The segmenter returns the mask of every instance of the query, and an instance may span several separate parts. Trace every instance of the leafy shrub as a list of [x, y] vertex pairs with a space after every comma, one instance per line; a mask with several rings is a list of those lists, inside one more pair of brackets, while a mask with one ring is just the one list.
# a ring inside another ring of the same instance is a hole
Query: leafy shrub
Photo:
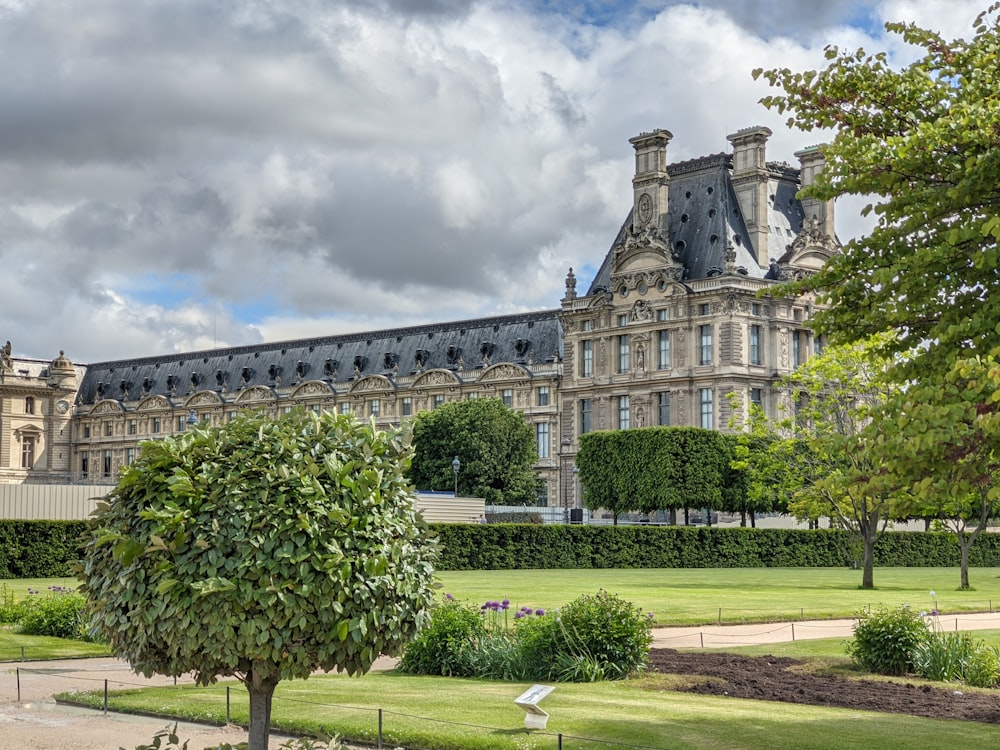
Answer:
[[968, 663], [976, 648], [971, 636], [965, 633], [938, 633], [932, 634], [914, 648], [911, 658], [914, 670], [917, 674], [927, 679], [938, 681], [961, 681], [964, 677]]
[[68, 639], [89, 640], [87, 629], [87, 622], [84, 614], [86, 601], [84, 597], [78, 593], [59, 590], [44, 596], [36, 594], [29, 597], [23, 601], [24, 611], [18, 622], [17, 630], [22, 634], [48, 636]]
[[1000, 685], [1000, 651], [995, 647], [980, 642], [970, 656], [965, 668], [965, 682], [973, 687], [994, 688]]
[[557, 666], [561, 655], [570, 655], [572, 659], [562, 659], [563, 671], [569, 674], [594, 672], [589, 662], [600, 666], [603, 678], [622, 679], [645, 668], [652, 639], [651, 618], [630, 602], [602, 590], [595, 595], [583, 595], [569, 603], [558, 612]]
[[550, 679], [579, 682], [623, 678], [645, 667], [651, 640], [651, 618], [633, 605], [601, 590], [598, 594], [581, 596], [557, 612], [522, 607], [511, 615], [509, 600], [488, 602], [477, 610], [453, 601], [442, 604], [433, 613], [430, 626], [407, 647], [399, 666], [400, 670], [409, 673], [476, 677], [500, 680], [527, 680]]
[[927, 624], [921, 615], [904, 606], [899, 608], [884, 608], [868, 613], [862, 612], [854, 629], [854, 636], [847, 649], [849, 655], [860, 668], [874, 673], [890, 675], [904, 675], [912, 666], [912, 657], [916, 648], [929, 638], [930, 633]]
[[6, 584], [0, 584], [0, 624], [11, 624], [16, 623], [23, 617], [25, 610], [25, 604], [22, 602], [16, 602], [14, 596], [13, 591], [8, 590]]
[[429, 626], [413, 641], [407, 646], [399, 665], [400, 670], [407, 673], [449, 676], [474, 676], [474, 661], [470, 652], [474, 643], [487, 635], [487, 628], [483, 617], [479, 610], [449, 599], [434, 610]]

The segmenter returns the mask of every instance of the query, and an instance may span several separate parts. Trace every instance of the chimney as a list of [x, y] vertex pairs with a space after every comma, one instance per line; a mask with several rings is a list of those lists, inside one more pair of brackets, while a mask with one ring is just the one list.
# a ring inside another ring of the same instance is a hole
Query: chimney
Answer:
[[[801, 197], [801, 203], [806, 221], [814, 217], [819, 220], [819, 225], [823, 233], [831, 237], [835, 237], [834, 212], [834, 203], [833, 199], [824, 201], [809, 197]], [[795, 157], [800, 160], [800, 187], [804, 189], [816, 182], [816, 177], [823, 169], [826, 163], [820, 146], [813, 146], [794, 153]]]
[[667, 233], [667, 220], [669, 176], [667, 172], [666, 148], [673, 135], [663, 128], [628, 139], [635, 151], [635, 175], [633, 179], [633, 209], [632, 216], [633, 230], [637, 231], [650, 225], [655, 225], [665, 237]]
[[726, 137], [733, 146], [733, 169], [731, 181], [749, 236], [750, 243], [761, 268], [766, 269], [769, 265], [768, 238], [768, 173], [765, 156], [765, 145], [772, 132], [768, 127], [757, 126], [741, 130]]

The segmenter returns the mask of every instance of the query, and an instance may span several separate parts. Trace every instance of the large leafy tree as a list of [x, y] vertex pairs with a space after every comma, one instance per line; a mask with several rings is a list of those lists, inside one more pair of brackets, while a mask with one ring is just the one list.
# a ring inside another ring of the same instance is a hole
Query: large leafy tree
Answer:
[[904, 488], [913, 495], [915, 515], [937, 519], [956, 536], [960, 550], [960, 587], [969, 589], [969, 557], [971, 548], [1000, 505], [1000, 484], [996, 481], [1000, 467], [1000, 393], [997, 388], [1000, 365], [996, 357], [987, 355], [959, 360], [941, 383], [925, 381], [913, 383], [900, 394], [901, 413], [898, 418], [886, 423], [882, 440], [873, 446], [873, 452], [888, 470], [872, 477], [872, 485], [893, 489]]
[[1000, 239], [1000, 28], [996, 3], [977, 18], [972, 38], [947, 42], [937, 33], [909, 24], [887, 24], [887, 28], [924, 53], [901, 70], [891, 67], [885, 54], [827, 48], [828, 66], [821, 71], [793, 72], [787, 69], [754, 72], [785, 92], [762, 100], [766, 107], [789, 113], [788, 125], [807, 131], [833, 129], [834, 139], [821, 148], [828, 165], [805, 193], [825, 200], [845, 195], [873, 196], [874, 200], [865, 210], [874, 212], [878, 221], [870, 234], [851, 241], [815, 275], [797, 284], [799, 290], [816, 290], [830, 306], [816, 311], [814, 323], [835, 333], [841, 340], [856, 341], [887, 330], [898, 335], [881, 339], [885, 352], [910, 352], [903, 365], [908, 374], [944, 376], [959, 354], [988, 351], [998, 344]]
[[674, 511], [687, 508], [726, 509], [739, 505], [743, 487], [740, 477], [731, 469], [733, 444], [729, 437], [716, 431], [699, 428], [658, 427], [617, 431], [598, 431], [582, 435], [576, 461], [583, 493], [583, 505], [591, 510], [604, 509], [610, 511], [616, 524], [619, 514], [636, 511], [646, 513], [662, 510]]
[[751, 439], [762, 440], [763, 454], [752, 456], [741, 450], [743, 464], [748, 469], [750, 486], [779, 482], [778, 494], [789, 498], [788, 510], [800, 518], [815, 519], [825, 515], [854, 535], [862, 548], [862, 588], [873, 588], [874, 546], [892, 519], [905, 515], [907, 495], [896, 488], [870, 481], [884, 470], [871, 446], [880, 439], [888, 425], [883, 418], [883, 408], [895, 389], [885, 378], [887, 362], [877, 354], [881, 341], [862, 344], [834, 346], [815, 356], [781, 382], [788, 394], [787, 415], [763, 425], [759, 416]]
[[432, 597], [434, 547], [417, 515], [404, 470], [411, 454], [398, 434], [377, 431], [346, 416], [294, 412], [277, 420], [249, 413], [218, 429], [197, 429], [175, 439], [143, 443], [140, 459], [127, 469], [89, 526], [79, 575], [96, 631], [139, 673], [177, 675], [192, 672], [199, 683], [209, 684], [221, 676], [237, 676], [250, 693], [250, 749], [267, 748], [272, 693], [280, 679], [306, 678], [316, 670], [342, 670], [354, 675], [365, 673], [380, 654], [396, 654], [424, 624]]
[[907, 386], [888, 397], [881, 426], [869, 426], [870, 444], [885, 473], [870, 484], [912, 492], [923, 512], [950, 517], [962, 546], [964, 587], [968, 551], [997, 498], [991, 479], [999, 458], [994, 414], [1000, 387], [1000, 369], [987, 363], [1000, 355], [1000, 130], [1000, 3], [994, 3], [976, 18], [970, 39], [946, 40], [935, 32], [909, 24], [886, 25], [921, 52], [911, 64], [894, 70], [885, 54], [828, 48], [826, 69], [799, 73], [784, 69], [756, 72], [785, 93], [763, 99], [765, 106], [789, 113], [789, 124], [804, 130], [833, 129], [833, 141], [823, 147], [828, 167], [805, 192], [822, 200], [847, 195], [872, 196], [877, 223], [870, 235], [853, 240], [817, 274], [785, 289], [790, 292], [816, 291], [827, 307], [817, 310], [813, 323], [841, 341], [859, 341], [879, 332], [893, 332], [881, 340], [882, 355], [892, 357], [891, 377]]
[[457, 485], [460, 494], [484, 498], [488, 504], [526, 505], [537, 502], [538, 481], [532, 468], [538, 459], [534, 433], [521, 414], [508, 407], [500, 399], [477, 399], [446, 403], [433, 410], [419, 413], [413, 423], [413, 443], [415, 452], [409, 476], [418, 489], [446, 491], [454, 488], [456, 479], [452, 463], [456, 456], [460, 461]]

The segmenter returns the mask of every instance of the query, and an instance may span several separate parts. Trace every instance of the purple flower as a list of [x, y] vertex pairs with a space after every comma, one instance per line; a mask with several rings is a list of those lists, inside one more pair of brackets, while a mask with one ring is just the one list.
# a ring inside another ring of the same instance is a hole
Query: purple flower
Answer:
[[544, 616], [545, 614], [545, 610], [541, 608], [535, 610], [535, 614], [538, 616]]
[[509, 599], [504, 599], [501, 603], [501, 607], [504, 611], [505, 610], [509, 609], [510, 603]]
[[521, 611], [517, 611], [514, 615], [514, 619], [520, 619], [524, 617], [525, 613]]
[[936, 608], [931, 610], [931, 615], [934, 616], [938, 616], [938, 611]]
[[454, 599], [453, 595], [449, 593], [447, 593], [446, 592], [445, 597], [448, 601], [453, 601]]

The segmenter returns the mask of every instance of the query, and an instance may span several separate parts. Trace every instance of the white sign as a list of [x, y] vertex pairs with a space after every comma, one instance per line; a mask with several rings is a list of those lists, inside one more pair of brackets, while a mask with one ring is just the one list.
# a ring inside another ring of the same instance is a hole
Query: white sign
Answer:
[[535, 684], [515, 699], [514, 703], [526, 711], [525, 724], [526, 729], [545, 729], [547, 721], [549, 715], [537, 705], [543, 699], [555, 690], [554, 686]]

